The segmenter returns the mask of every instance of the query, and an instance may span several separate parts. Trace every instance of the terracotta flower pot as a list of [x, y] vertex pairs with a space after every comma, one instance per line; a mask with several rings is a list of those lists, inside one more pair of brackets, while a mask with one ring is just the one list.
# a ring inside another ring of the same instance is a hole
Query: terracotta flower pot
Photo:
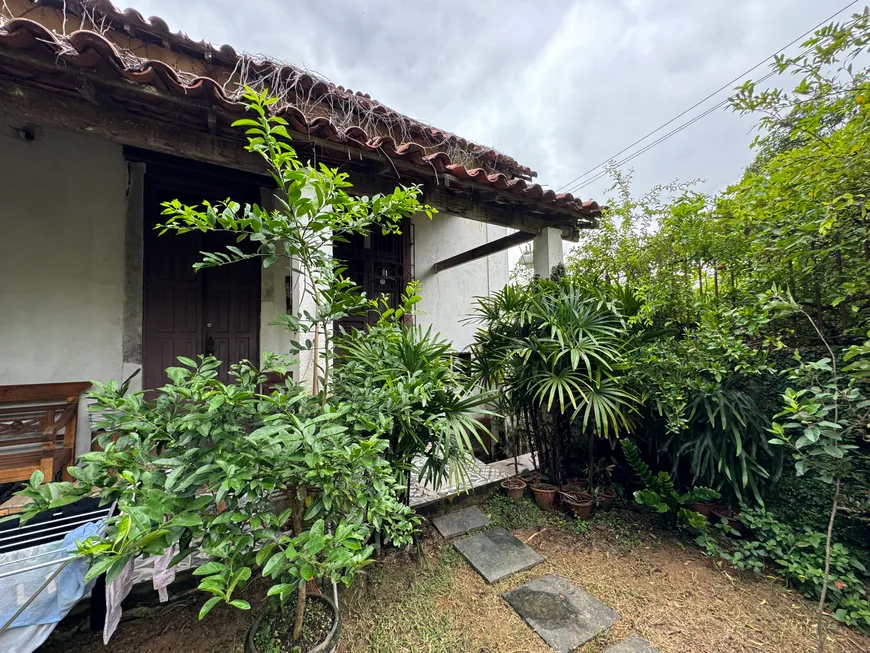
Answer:
[[711, 510], [713, 506], [713, 504], [709, 502], [697, 502], [690, 505], [693, 511], [698, 513], [709, 519], [711, 514]]
[[562, 495], [563, 502], [570, 507], [575, 517], [583, 520], [587, 520], [591, 517], [594, 501], [591, 495], [587, 493], [576, 494], [564, 493]]
[[556, 498], [556, 494], [559, 490], [555, 486], [545, 483], [535, 483], [531, 485], [531, 490], [538, 507], [542, 510], [552, 510], [555, 504]]
[[710, 509], [710, 518], [714, 523], [723, 520], [733, 529], [742, 534], [745, 530], [743, 522], [738, 519], [739, 511], [720, 504], [713, 504]]
[[589, 481], [585, 479], [573, 478], [569, 478], [566, 483], [562, 487], [562, 491], [570, 493], [588, 493], [590, 488]]
[[617, 496], [611, 487], [605, 487], [598, 490], [597, 495], [597, 506], [603, 510], [609, 510]]
[[501, 486], [510, 499], [517, 501], [522, 500], [527, 484], [523, 479], [516, 477], [502, 481]]

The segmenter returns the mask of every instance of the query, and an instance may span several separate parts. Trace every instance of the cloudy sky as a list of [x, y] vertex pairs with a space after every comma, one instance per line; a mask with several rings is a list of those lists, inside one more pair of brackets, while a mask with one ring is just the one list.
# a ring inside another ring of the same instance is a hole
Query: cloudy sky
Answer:
[[[374, 98], [410, 116], [503, 151], [537, 171], [540, 183], [557, 188], [608, 158], [767, 57], [847, 4], [848, 0], [415, 0], [184, 0], [128, 0], [144, 16], [159, 15], [173, 28], [216, 44], [229, 43], [241, 51], [263, 53], [313, 69], [337, 84], [369, 93]], [[720, 109], [626, 165], [635, 168], [636, 192], [669, 180], [702, 178], [713, 192], [736, 180], [749, 160], [753, 120]], [[578, 191], [583, 198], [604, 199], [607, 183], [604, 179]], [[723, 92], [669, 129], [728, 96]], [[841, 20], [863, 5], [862, 1], [838, 16]], [[768, 72], [765, 65], [751, 74], [756, 78]]]

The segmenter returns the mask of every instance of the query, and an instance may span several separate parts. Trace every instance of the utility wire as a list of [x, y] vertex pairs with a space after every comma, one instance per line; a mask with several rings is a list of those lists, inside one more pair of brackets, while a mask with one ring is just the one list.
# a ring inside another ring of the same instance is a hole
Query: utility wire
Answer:
[[[621, 160], [615, 162], [615, 166], [621, 166], [683, 130], [710, 114], [724, 107], [729, 103], [728, 99], [722, 101], [695, 117], [635, 152]], [[608, 170], [605, 169], [589, 179], [581, 182], [572, 188], [572, 193], [587, 186], [608, 175]], [[776, 72], [770, 72], [757, 80], [756, 83], [761, 83], [774, 76]], [[811, 48], [801, 53], [802, 56], [810, 52]]]
[[[720, 87], [687, 109], [634, 142], [587, 171], [576, 177], [560, 187], [556, 192], [560, 192], [565, 188], [585, 178], [615, 158], [631, 149], [693, 110], [722, 91], [727, 89], [753, 71], [762, 65], [819, 28], [853, 5], [857, 3], [857, 0], [853, 0], [838, 11], [797, 37], [774, 53]], [[583, 182], [571, 188], [572, 192], [588, 184]], [[695, 123], [699, 117], [688, 122], [684, 126]], [[714, 107], [718, 108], [727, 104], [727, 100]], [[670, 134], [672, 135], [682, 130], [682, 126]], [[708, 115], [711, 111], [701, 114], [701, 117]], [[650, 147], [648, 146], [640, 151], [645, 152]], [[654, 143], [658, 143], [667, 139], [663, 138]], [[769, 74], [762, 79], [768, 78], [773, 74]], [[600, 172], [595, 178], [600, 178]]]

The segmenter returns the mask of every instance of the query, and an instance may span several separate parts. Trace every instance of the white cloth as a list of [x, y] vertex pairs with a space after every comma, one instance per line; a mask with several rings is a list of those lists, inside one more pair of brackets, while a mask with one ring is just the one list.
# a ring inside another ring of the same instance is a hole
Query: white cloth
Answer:
[[156, 556], [154, 561], [153, 586], [155, 590], [157, 590], [160, 602], [164, 603], [168, 601], [168, 594], [167, 587], [176, 579], [176, 567], [169, 567], [169, 564], [174, 556], [178, 554], [179, 548], [177, 544], [169, 548], [161, 556]]
[[108, 645], [110, 639], [119, 625], [122, 615], [122, 603], [131, 590], [133, 583], [134, 560], [131, 558], [120, 573], [106, 588], [106, 614], [103, 632], [104, 645]]

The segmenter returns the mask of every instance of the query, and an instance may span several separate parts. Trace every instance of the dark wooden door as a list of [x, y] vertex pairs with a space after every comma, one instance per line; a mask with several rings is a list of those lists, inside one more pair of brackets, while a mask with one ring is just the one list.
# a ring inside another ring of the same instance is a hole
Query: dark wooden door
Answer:
[[[226, 383], [229, 379], [228, 372], [229, 364], [243, 360], [258, 362], [258, 349], [260, 294], [260, 264], [258, 259], [203, 270], [205, 327], [205, 352], [215, 356], [222, 361], [218, 376]], [[225, 251], [226, 244], [234, 244], [234, 239], [230, 239], [228, 243], [216, 238], [206, 238], [207, 251]]]
[[[205, 198], [227, 197], [227, 189], [217, 189], [210, 193], [208, 188], [193, 190], [186, 184], [181, 190], [176, 183], [149, 171], [146, 175], [146, 190], [144, 256], [143, 388], [152, 389], [169, 383], [165, 368], [178, 365], [177, 356], [184, 356], [194, 359], [200, 354], [213, 354], [223, 362], [219, 371], [220, 380], [227, 382], [229, 365], [245, 359], [259, 363], [260, 261], [255, 259], [231, 265], [194, 271], [193, 264], [202, 259], [202, 251], [223, 251], [226, 245], [234, 243], [218, 234], [195, 232], [179, 235], [169, 231], [161, 237], [153, 226], [163, 221], [160, 203], [175, 198], [187, 204], [198, 204]], [[251, 198], [234, 196], [241, 202]]]

